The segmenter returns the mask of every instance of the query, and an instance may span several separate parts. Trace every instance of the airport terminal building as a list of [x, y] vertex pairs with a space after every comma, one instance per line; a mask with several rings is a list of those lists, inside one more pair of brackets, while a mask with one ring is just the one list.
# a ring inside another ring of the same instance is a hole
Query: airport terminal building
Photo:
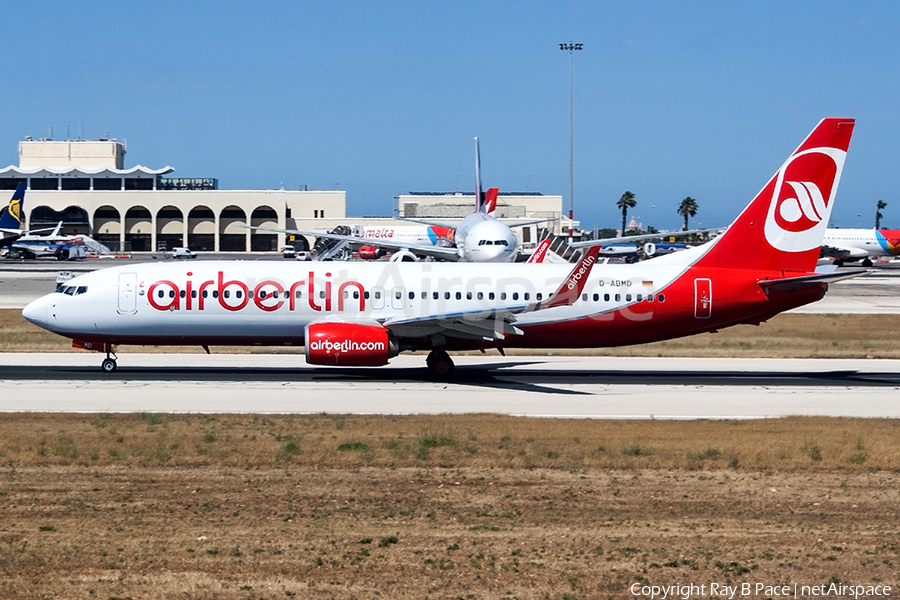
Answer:
[[[124, 168], [125, 145], [113, 139], [59, 141], [27, 138], [19, 143], [19, 165], [0, 169], [0, 190], [14, 190], [20, 181], [27, 181], [25, 208], [28, 228], [52, 227], [62, 220], [64, 234], [87, 234], [118, 252], [155, 252], [183, 246], [206, 252], [275, 252], [285, 243], [285, 234], [241, 228], [237, 224], [307, 230], [330, 230], [339, 225], [365, 225], [396, 226], [403, 222], [390, 218], [347, 218], [345, 191], [290, 190], [219, 190], [217, 178], [172, 178], [173, 167], [149, 168], [142, 165]], [[473, 209], [474, 195], [457, 193], [439, 194], [424, 192], [395, 197], [397, 216], [462, 217]], [[497, 216], [548, 217], [555, 220], [546, 225], [557, 234], [560, 230], [562, 196], [545, 196], [541, 194], [501, 195]], [[524, 250], [536, 244], [534, 227], [518, 232]]]

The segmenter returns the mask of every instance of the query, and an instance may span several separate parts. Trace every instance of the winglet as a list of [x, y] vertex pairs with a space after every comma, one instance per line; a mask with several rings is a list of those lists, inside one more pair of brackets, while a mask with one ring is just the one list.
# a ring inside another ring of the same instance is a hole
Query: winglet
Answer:
[[546, 256], [548, 250], [552, 240], [548, 237], [542, 240], [535, 249], [526, 262], [529, 263], [542, 263]]
[[580, 296], [586, 284], [593, 266], [597, 262], [600, 246], [592, 246], [587, 251], [579, 263], [575, 266], [566, 279], [555, 292], [546, 300], [532, 305], [526, 312], [546, 309], [555, 307], [572, 305]]

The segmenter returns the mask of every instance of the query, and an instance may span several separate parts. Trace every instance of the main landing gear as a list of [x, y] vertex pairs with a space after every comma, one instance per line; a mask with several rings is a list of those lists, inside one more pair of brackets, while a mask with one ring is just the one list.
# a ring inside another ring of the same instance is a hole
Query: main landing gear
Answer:
[[431, 351], [426, 358], [426, 363], [431, 374], [438, 379], [449, 379], [454, 372], [455, 366], [451, 358], [447, 352], [443, 350], [436, 349]]
[[101, 367], [104, 372], [110, 373], [115, 371], [117, 367], [117, 357], [112, 350], [107, 350], [107, 355], [105, 359], [101, 362]]

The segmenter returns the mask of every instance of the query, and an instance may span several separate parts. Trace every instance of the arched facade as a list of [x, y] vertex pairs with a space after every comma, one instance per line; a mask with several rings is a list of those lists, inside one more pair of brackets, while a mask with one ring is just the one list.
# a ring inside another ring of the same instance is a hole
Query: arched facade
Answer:
[[[251, 235], [250, 248], [252, 251], [263, 252], [275, 251], [279, 250], [279, 239], [283, 237], [277, 233], [263, 230], [251, 230]], [[268, 206], [259, 206], [252, 212], [251, 217], [250, 224], [255, 227], [260, 227], [277, 228], [277, 222], [278, 216], [276, 211], [272, 208]]]
[[156, 237], [156, 251], [167, 251], [177, 247], [185, 247], [184, 241], [187, 237], [186, 233], [186, 223], [182, 212], [179, 208], [169, 205], [161, 208], [156, 214], [156, 223], [155, 227]]
[[308, 223], [303, 227], [329, 229], [335, 225], [329, 223], [315, 224], [314, 214], [329, 214], [330, 219], [345, 219], [345, 191], [288, 191], [170, 190], [166, 189], [144, 190], [39, 190], [28, 187], [24, 207], [27, 228], [46, 221], [51, 228], [63, 219], [66, 233], [88, 233], [114, 250], [128, 252], [151, 252], [181, 246], [204, 252], [247, 251], [278, 251], [284, 243], [285, 235], [274, 232], [257, 232], [236, 226], [240, 223], [283, 229], [296, 226], [296, 219], [303, 219]]

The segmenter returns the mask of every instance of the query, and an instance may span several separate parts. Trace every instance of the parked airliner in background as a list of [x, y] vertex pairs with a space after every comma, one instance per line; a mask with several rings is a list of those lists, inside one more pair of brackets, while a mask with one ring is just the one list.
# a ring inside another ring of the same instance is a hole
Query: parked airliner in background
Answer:
[[842, 229], [830, 228], [826, 230], [821, 250], [821, 256], [834, 258], [833, 265], [842, 266], [844, 262], [854, 262], [862, 259], [861, 265], [865, 267], [872, 267], [872, 258], [887, 257], [894, 257], [900, 255], [900, 230], [850, 229]]
[[[298, 235], [321, 237], [395, 251], [397, 259], [407, 257], [414, 259], [416, 255], [422, 255], [446, 261], [473, 262], [511, 262], [517, 259], [517, 240], [510, 226], [522, 226], [545, 222], [554, 219], [499, 219], [493, 216], [496, 207], [499, 188], [490, 188], [486, 193], [482, 193], [479, 140], [475, 137], [475, 211], [461, 220], [452, 221], [428, 219], [408, 218], [403, 220], [426, 225], [427, 243], [418, 243], [412, 239], [394, 239], [390, 236], [354, 235], [343, 235], [325, 232], [290, 230], [262, 227], [249, 227], [253, 229], [260, 229]], [[444, 243], [451, 238], [452, 244]]]
[[246, 345], [305, 346], [306, 360], [313, 365], [382, 366], [401, 351], [428, 351], [426, 363], [435, 375], [448, 378], [455, 368], [447, 351], [452, 350], [616, 346], [642, 343], [707, 332], [742, 323], [759, 324], [778, 313], [822, 299], [830, 281], [864, 272], [820, 273], [814, 271], [855, 123], [851, 119], [823, 119], [722, 235], [705, 244], [637, 264], [597, 264], [598, 246], [590, 246], [577, 264], [526, 263], [500, 264], [425, 262], [279, 262], [211, 261], [127, 265], [81, 274], [22, 310], [27, 321], [73, 340], [73, 346], [105, 352], [104, 371], [116, 370], [115, 344], [194, 345]]

